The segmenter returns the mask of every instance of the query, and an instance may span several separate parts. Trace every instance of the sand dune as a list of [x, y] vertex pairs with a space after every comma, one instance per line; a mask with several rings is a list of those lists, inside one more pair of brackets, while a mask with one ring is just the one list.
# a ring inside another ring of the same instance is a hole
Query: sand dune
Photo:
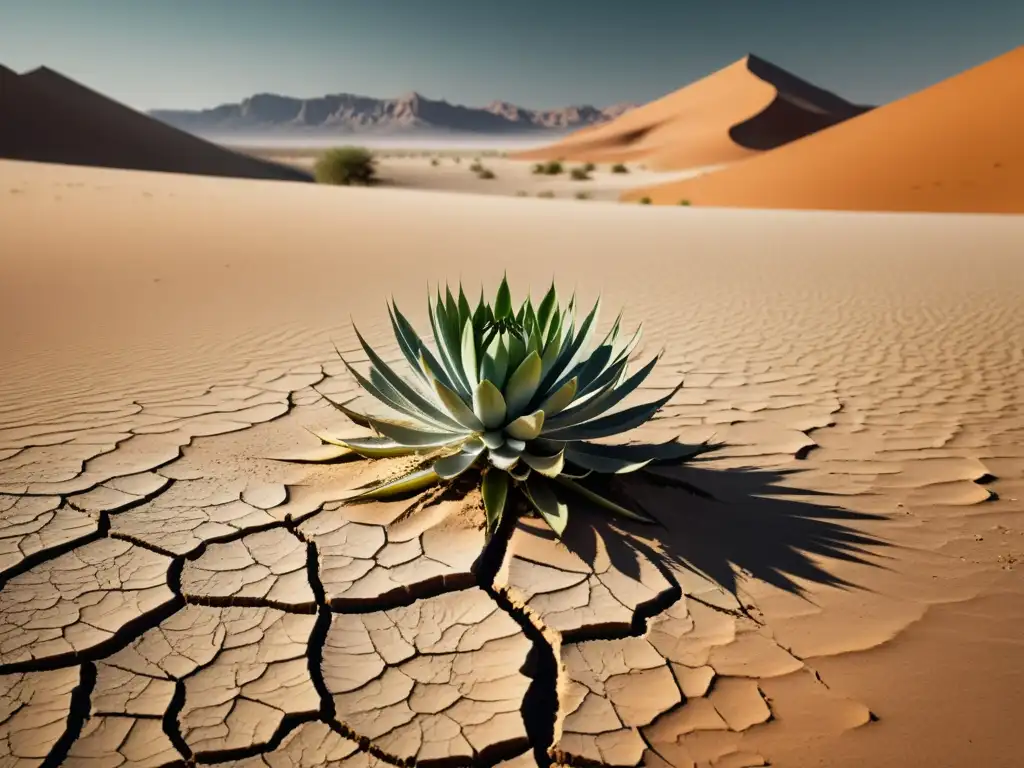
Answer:
[[512, 155], [523, 160], [563, 159], [596, 162], [642, 162], [656, 170], [683, 169], [732, 162], [774, 148], [860, 114], [869, 108], [854, 105], [793, 75], [756, 56], [750, 55], [688, 86], [634, 110], [607, 124], [586, 128], [551, 146]]
[[45, 67], [20, 75], [0, 66], [0, 157], [18, 160], [244, 178], [309, 181], [309, 174], [238, 154], [173, 128], [116, 102]]
[[635, 200], [648, 195], [655, 203], [675, 204], [684, 199], [695, 205], [739, 207], [889, 211], [1024, 213], [1024, 142], [1019, 128], [1024, 121], [1024, 47], [1020, 47], [973, 69], [845, 123], [702, 178], [632, 190], [622, 199]]
[[[14, 765], [75, 764], [100, 756], [135, 764], [237, 760], [301, 766], [374, 764], [371, 748], [391, 761], [534, 764], [529, 742], [568, 758], [610, 765], [689, 766], [1017, 766], [1021, 751], [1024, 500], [1022, 217], [840, 215], [610, 206], [383, 189], [362, 190], [0, 161], [0, 589], [0, 756]], [[476, 568], [480, 511], [445, 499], [406, 517], [404, 503], [339, 506], [337, 500], [368, 474], [364, 464], [286, 464], [266, 458], [317, 448], [304, 427], [345, 428], [316, 390], [341, 398], [355, 391], [330, 341], [361, 363], [348, 315], [389, 360], [397, 359], [383, 302], [391, 294], [419, 326], [426, 282], [445, 278], [493, 284], [507, 268], [514, 290], [546, 287], [551, 276], [645, 324], [644, 356], [666, 349], [647, 393], [661, 392], [685, 375], [686, 385], [644, 435], [718, 436], [727, 449], [683, 477], [706, 497], [655, 485], [635, 488], [663, 523], [658, 529], [577, 516], [558, 545], [530, 520], [518, 525], [493, 581]]]

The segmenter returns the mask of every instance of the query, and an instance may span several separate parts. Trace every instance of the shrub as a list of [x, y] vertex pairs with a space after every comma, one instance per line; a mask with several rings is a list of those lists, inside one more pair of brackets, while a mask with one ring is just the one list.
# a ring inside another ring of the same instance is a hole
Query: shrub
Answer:
[[375, 159], [370, 151], [361, 147], [350, 146], [337, 148], [326, 151], [318, 160], [315, 166], [315, 177], [320, 183], [340, 185], [368, 185], [374, 183], [376, 176]]
[[591, 180], [591, 176], [585, 166], [571, 169], [570, 174], [570, 179], [577, 181]]
[[593, 162], [589, 162], [584, 164], [583, 169], [588, 173], [592, 172], [596, 170], [596, 166]]
[[431, 166], [438, 166], [440, 161], [436, 158], [432, 158], [430, 162]]
[[584, 191], [580, 191], [575, 194], [575, 198], [578, 200], [588, 200], [592, 198], [589, 193]]
[[474, 310], [460, 285], [457, 299], [449, 288], [430, 302], [434, 349], [429, 348], [392, 300], [388, 308], [397, 344], [410, 370], [404, 375], [385, 362], [356, 331], [356, 336], [371, 365], [366, 378], [341, 358], [366, 393], [394, 416], [355, 411], [346, 403], [332, 403], [354, 423], [375, 432], [371, 437], [344, 437], [315, 433], [333, 449], [324, 460], [333, 460], [347, 454], [372, 460], [404, 458], [400, 473], [355, 489], [350, 501], [406, 496], [434, 486], [469, 482], [480, 485], [488, 540], [500, 528], [504, 515], [513, 523], [520, 508], [529, 508], [561, 538], [576, 503], [587, 502], [592, 506], [636, 522], [657, 523], [637, 502], [616, 495], [612, 477], [643, 470], [652, 463], [689, 461], [717, 447], [706, 444], [686, 445], [679, 442], [607, 444], [605, 438], [620, 437], [649, 421], [680, 390], [682, 383], [654, 400], [621, 409], [616, 407], [641, 387], [661, 355], [631, 374], [627, 372], [641, 334], [621, 334], [618, 319], [601, 342], [595, 334], [600, 299], [577, 327], [574, 319], [577, 309], [574, 298], [562, 312], [554, 284], [535, 308], [529, 297], [515, 310], [507, 281], [503, 280], [491, 304], [481, 297]]
[[691, 201], [687, 199], [682, 199], [678, 204], [678, 205], [683, 206], [689, 206], [691, 205]]
[[469, 167], [470, 172], [479, 173], [484, 170], [484, 166], [480, 162], [479, 160], [475, 160]]
[[556, 159], [545, 164], [543, 173], [546, 175], [558, 175], [564, 172], [564, 167], [562, 163]]
[[652, 204], [652, 200], [649, 196], [645, 196], [639, 199], [638, 203], [644, 205], [648, 205]]
[[630, 172], [627, 166], [621, 163], [615, 163], [611, 168], [611, 173], [621, 174], [625, 174]]
[[524, 190], [518, 190], [515, 194], [516, 197], [527, 197], [528, 193]]
[[532, 169], [532, 173], [536, 175], [541, 175], [546, 173], [546, 165], [543, 163], [536, 163]]
[[497, 178], [495, 174], [492, 170], [486, 168], [481, 168], [477, 175], [479, 179], [489, 180]]
[[550, 190], [546, 190], [538, 193], [537, 197], [547, 199], [555, 198], [555, 193]]

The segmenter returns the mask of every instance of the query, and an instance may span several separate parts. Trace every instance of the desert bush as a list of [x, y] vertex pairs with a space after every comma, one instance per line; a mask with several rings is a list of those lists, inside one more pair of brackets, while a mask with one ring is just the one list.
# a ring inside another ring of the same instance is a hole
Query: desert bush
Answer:
[[575, 181], [581, 181], [590, 180], [591, 176], [585, 166], [571, 169], [570, 174], [570, 178]]
[[485, 168], [481, 168], [477, 174], [478, 178], [486, 180], [491, 180], [496, 178], [496, 174], [492, 170]]
[[611, 173], [624, 174], [629, 173], [629, 170], [625, 164], [617, 163], [611, 166]]
[[532, 169], [532, 173], [536, 175], [541, 175], [545, 174], [546, 170], [546, 165], [543, 163], [536, 163]]
[[550, 190], [545, 190], [537, 194], [537, 197], [547, 199], [555, 198], [555, 193]]
[[431, 166], [435, 166], [435, 167], [439, 165], [439, 160], [436, 158], [432, 158], [430, 162]]
[[322, 460], [333, 460], [347, 454], [372, 460], [406, 458], [399, 474], [356, 489], [350, 501], [392, 498], [455, 482], [480, 484], [488, 541], [498, 530], [504, 517], [528, 507], [561, 538], [576, 503], [585, 503], [635, 522], [657, 523], [641, 506], [615, 494], [610, 478], [641, 471], [654, 463], [689, 461], [717, 447], [708, 444], [686, 445], [680, 442], [608, 444], [604, 439], [622, 436], [652, 419], [681, 388], [682, 383], [653, 401], [616, 408], [641, 387], [661, 355], [631, 374], [627, 373], [641, 333], [621, 334], [619, 319], [599, 343], [596, 333], [600, 299], [577, 326], [575, 297], [562, 310], [554, 284], [535, 308], [529, 297], [515, 310], [507, 281], [503, 280], [491, 304], [481, 297], [474, 310], [460, 285], [457, 299], [449, 288], [430, 303], [434, 349], [429, 348], [392, 300], [388, 308], [397, 344], [410, 370], [404, 376], [384, 361], [355, 330], [371, 367], [367, 378], [342, 359], [364, 391], [394, 417], [355, 411], [347, 403], [332, 403], [354, 423], [373, 431], [374, 437], [345, 437], [316, 433], [325, 443], [337, 447]]
[[683, 199], [679, 201], [678, 205], [683, 206], [689, 206], [691, 205], [691, 201], [687, 199]]
[[652, 204], [652, 200], [649, 196], [645, 196], [641, 198], [640, 198], [638, 202], [643, 205], [648, 205]]
[[582, 191], [575, 193], [575, 198], [578, 200], [587, 200], [591, 199], [591, 195], [588, 192]]
[[593, 162], [588, 162], [584, 164], [583, 169], [588, 173], [592, 172], [596, 170], [596, 166]]
[[545, 164], [543, 173], [546, 175], [558, 175], [564, 172], [564, 167], [561, 161], [554, 160]]
[[469, 171], [474, 173], [478, 173], [484, 170], [484, 166], [480, 162], [479, 160], [475, 160], [469, 167]]
[[516, 197], [527, 197], [528, 193], [524, 190], [517, 190], [515, 194]]
[[340, 185], [368, 185], [374, 183], [376, 176], [375, 159], [370, 151], [361, 147], [350, 146], [327, 150], [317, 161], [315, 167], [315, 177], [320, 183]]

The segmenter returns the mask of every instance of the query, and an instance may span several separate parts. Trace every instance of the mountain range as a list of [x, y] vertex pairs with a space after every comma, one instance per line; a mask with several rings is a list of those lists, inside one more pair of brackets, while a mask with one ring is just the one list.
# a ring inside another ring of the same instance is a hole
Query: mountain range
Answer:
[[236, 133], [300, 134], [317, 133], [406, 133], [411, 132], [501, 134], [571, 130], [603, 123], [616, 118], [633, 108], [635, 104], [619, 104], [603, 108], [585, 105], [551, 109], [530, 109], [499, 100], [480, 108], [453, 104], [445, 100], [433, 100], [413, 91], [398, 98], [385, 99], [342, 93], [313, 98], [297, 98], [265, 93], [252, 96], [239, 102], [201, 110], [151, 110], [148, 115], [172, 126], [194, 133], [212, 135]]

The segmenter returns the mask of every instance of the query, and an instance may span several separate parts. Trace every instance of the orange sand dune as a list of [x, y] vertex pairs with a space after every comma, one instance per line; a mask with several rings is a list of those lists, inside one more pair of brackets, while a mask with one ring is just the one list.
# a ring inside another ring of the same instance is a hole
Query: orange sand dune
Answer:
[[0, 66], [0, 158], [67, 164], [233, 177], [309, 181], [310, 175], [301, 171], [238, 154], [166, 125], [116, 102], [44, 67], [22, 75]]
[[684, 199], [695, 205], [766, 208], [936, 212], [1023, 213], [1024, 205], [1024, 45], [968, 71], [850, 121], [771, 152], [707, 176], [630, 191], [622, 199], [635, 201], [647, 195], [654, 203], [677, 204]]
[[526, 160], [562, 159], [595, 162], [645, 161], [652, 169], [674, 170], [732, 162], [790, 142], [860, 114], [870, 108], [852, 104], [797, 77], [751, 54], [740, 60], [684, 88], [627, 113], [609, 123], [584, 129], [550, 146], [511, 156]]

